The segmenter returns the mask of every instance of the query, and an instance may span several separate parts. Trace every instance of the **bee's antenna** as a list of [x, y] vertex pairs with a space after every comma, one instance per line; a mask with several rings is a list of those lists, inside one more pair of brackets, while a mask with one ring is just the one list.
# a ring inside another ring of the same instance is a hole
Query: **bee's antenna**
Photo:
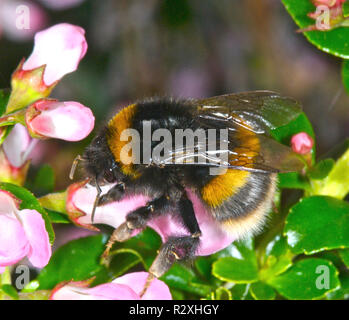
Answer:
[[97, 174], [95, 178], [95, 183], [97, 191], [96, 199], [95, 199], [92, 212], [91, 216], [91, 220], [93, 224], [96, 208], [98, 204], [100, 197], [102, 191], [97, 181]]
[[70, 171], [69, 177], [72, 181], [73, 180], [75, 171], [76, 171], [77, 166], [79, 161], [83, 161], [84, 159], [80, 156], [82, 155], [78, 155], [74, 160]]

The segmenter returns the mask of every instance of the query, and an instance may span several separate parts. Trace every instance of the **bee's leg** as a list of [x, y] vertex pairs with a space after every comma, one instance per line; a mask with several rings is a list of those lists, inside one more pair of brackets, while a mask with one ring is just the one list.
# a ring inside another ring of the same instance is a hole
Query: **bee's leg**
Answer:
[[106, 257], [113, 245], [116, 241], [121, 242], [128, 240], [132, 236], [132, 232], [136, 229], [140, 229], [145, 227], [148, 221], [152, 218], [158, 215], [166, 209], [170, 204], [169, 198], [164, 195], [160, 197], [149, 202], [144, 206], [137, 209], [129, 213], [126, 217], [126, 221], [117, 228], [115, 229], [108, 242], [106, 248], [105, 252], [103, 253], [103, 257]]
[[184, 193], [178, 203], [181, 217], [185, 226], [190, 233], [190, 236], [174, 237], [169, 238], [167, 242], [161, 247], [158, 255], [154, 261], [149, 271], [153, 276], [159, 277], [163, 275], [171, 266], [176, 260], [186, 260], [194, 258], [196, 252], [200, 243], [201, 230], [196, 219], [192, 203], [191, 202]]
[[122, 199], [125, 194], [125, 184], [124, 182], [120, 182], [114, 186], [105, 194], [101, 196], [98, 202], [97, 206], [101, 206], [110, 203], [110, 202], [119, 201]]

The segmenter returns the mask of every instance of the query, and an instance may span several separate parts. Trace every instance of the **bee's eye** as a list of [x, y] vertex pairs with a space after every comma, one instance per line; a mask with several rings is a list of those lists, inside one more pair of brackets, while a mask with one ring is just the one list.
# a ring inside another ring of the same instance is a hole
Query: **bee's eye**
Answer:
[[104, 175], [104, 179], [108, 182], [114, 182], [115, 178], [114, 174], [112, 169], [107, 169], [109, 170], [105, 171]]

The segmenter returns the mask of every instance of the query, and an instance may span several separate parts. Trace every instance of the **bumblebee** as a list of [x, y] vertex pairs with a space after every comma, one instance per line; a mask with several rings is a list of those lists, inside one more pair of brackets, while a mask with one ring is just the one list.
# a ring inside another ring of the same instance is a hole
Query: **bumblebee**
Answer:
[[[125, 241], [130, 238], [133, 230], [145, 228], [149, 220], [164, 214], [176, 214], [191, 235], [170, 237], [162, 246], [149, 271], [151, 275], [159, 277], [166, 272], [175, 261], [193, 258], [200, 244], [201, 231], [191, 202], [187, 194], [188, 189], [194, 192], [207, 210], [224, 230], [238, 235], [242, 237], [260, 230], [271, 207], [276, 186], [278, 172], [298, 171], [305, 165], [290, 148], [275, 141], [271, 136], [271, 131], [290, 122], [302, 112], [300, 104], [294, 100], [269, 91], [255, 91], [235, 94], [230, 94], [197, 100], [176, 100], [168, 98], [157, 98], [135, 103], [124, 108], [114, 116], [86, 149], [81, 159], [87, 175], [98, 192], [92, 216], [96, 207], [135, 194], [143, 194], [151, 199], [146, 205], [131, 212], [126, 216], [126, 221], [115, 230], [109, 240], [105, 254], [109, 251], [115, 241]], [[178, 132], [201, 132], [189, 144], [184, 146], [174, 141], [165, 144], [163, 139], [150, 139], [159, 129], [164, 129], [173, 137], [178, 136]], [[138, 133], [138, 154], [129, 156], [130, 161], [123, 161], [125, 155], [131, 154], [125, 149], [130, 141], [122, 135], [128, 129]], [[102, 195], [100, 185], [116, 183], [106, 194]], [[212, 130], [220, 133], [212, 136]]]

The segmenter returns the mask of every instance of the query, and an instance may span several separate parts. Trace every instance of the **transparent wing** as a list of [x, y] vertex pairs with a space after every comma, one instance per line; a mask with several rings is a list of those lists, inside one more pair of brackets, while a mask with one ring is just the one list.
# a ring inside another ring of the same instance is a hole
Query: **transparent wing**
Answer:
[[295, 100], [291, 98], [282, 96], [277, 93], [269, 91], [254, 91], [235, 94], [230, 94], [219, 96], [198, 100], [194, 100], [194, 104], [198, 105], [197, 114], [199, 118], [219, 121], [220, 122], [235, 122], [239, 125], [242, 125], [240, 121], [242, 119], [245, 125], [249, 126], [252, 131], [259, 134], [266, 133], [278, 127], [285, 125], [299, 116], [302, 111], [301, 105]]
[[194, 116], [195, 128], [202, 130], [200, 134], [193, 132], [196, 137], [186, 137], [186, 141], [192, 141], [188, 144], [180, 144], [165, 148], [163, 156], [156, 156], [151, 160], [160, 165], [196, 165], [231, 168], [242, 170], [262, 172], [289, 172], [302, 170], [304, 164], [300, 157], [288, 147], [277, 142], [268, 136], [269, 131], [286, 124], [296, 118], [302, 111], [299, 103], [294, 100], [269, 91], [256, 91], [243, 93], [226, 95], [192, 101], [195, 107]]

